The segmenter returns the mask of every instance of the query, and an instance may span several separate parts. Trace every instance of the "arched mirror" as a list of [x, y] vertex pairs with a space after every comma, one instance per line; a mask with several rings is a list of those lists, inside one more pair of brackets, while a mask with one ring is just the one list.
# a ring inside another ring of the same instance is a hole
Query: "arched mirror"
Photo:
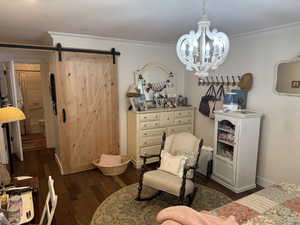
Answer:
[[135, 85], [139, 89], [142, 96], [144, 96], [146, 101], [153, 101], [154, 98], [160, 95], [171, 97], [175, 97], [177, 93], [176, 84], [176, 77], [174, 73], [168, 69], [165, 65], [157, 63], [149, 63], [137, 69], [134, 73]]

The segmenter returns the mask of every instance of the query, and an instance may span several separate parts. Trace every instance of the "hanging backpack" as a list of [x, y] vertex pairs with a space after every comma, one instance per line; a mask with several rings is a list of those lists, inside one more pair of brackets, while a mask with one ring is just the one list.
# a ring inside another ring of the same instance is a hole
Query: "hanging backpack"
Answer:
[[207, 91], [205, 95], [206, 96], [201, 97], [201, 98], [199, 106], [199, 112], [203, 114], [205, 116], [209, 117], [210, 115], [210, 102], [214, 102], [216, 97], [216, 93], [215, 90], [214, 85], [211, 85]]
[[214, 112], [222, 109], [223, 107], [223, 103], [225, 94], [224, 87], [223, 85], [220, 85], [219, 89], [217, 91], [216, 96], [214, 100], [214, 102], [210, 102], [210, 113], [209, 117], [212, 119], [215, 119], [215, 114]]

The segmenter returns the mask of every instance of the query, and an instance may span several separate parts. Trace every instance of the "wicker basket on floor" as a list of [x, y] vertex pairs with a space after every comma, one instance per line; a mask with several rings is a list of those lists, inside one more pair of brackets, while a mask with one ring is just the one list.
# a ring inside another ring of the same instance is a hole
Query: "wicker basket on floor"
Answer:
[[127, 168], [128, 164], [130, 161], [131, 160], [129, 156], [121, 156], [121, 163], [117, 165], [109, 166], [101, 166], [99, 163], [100, 159], [93, 161], [93, 165], [97, 167], [104, 175], [109, 176], [116, 176], [121, 174], [125, 172]]

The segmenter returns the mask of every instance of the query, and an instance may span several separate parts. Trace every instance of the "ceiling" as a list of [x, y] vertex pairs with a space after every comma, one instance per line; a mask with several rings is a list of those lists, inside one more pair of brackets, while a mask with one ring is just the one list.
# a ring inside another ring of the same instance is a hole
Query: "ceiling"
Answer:
[[[202, 1], [200, 0], [1, 0], [0, 15], [0, 41], [6, 41], [28, 43], [41, 43], [48, 31], [65, 32], [94, 35], [124, 39], [167, 43], [174, 42], [183, 34], [188, 32], [192, 29], [196, 29], [197, 23], [200, 18]], [[300, 20], [300, 0], [208, 0], [208, 12], [209, 18], [212, 22], [212, 26], [230, 35], [243, 33], [257, 30], [296, 22]]]

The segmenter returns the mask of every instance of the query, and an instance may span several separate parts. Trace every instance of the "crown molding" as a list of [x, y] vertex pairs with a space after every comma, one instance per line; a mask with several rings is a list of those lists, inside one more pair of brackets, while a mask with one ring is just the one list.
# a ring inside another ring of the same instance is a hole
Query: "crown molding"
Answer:
[[300, 21], [292, 23], [276, 26], [275, 26], [267, 28], [260, 29], [248, 32], [243, 33], [239, 33], [231, 35], [231, 38], [240, 38], [244, 37], [257, 36], [266, 33], [270, 32], [283, 30], [298, 27], [300, 27]]
[[[48, 34], [51, 36], [52, 40], [54, 36], [59, 36], [75, 38], [90, 39], [92, 39], [102, 41], [109, 41], [127, 44], [146, 46], [163, 47], [175, 48], [177, 42], [173, 42], [165, 43], [160, 42], [140, 41], [136, 40], [122, 39], [110, 37], [97, 36], [93, 35], [81, 34], [72, 33], [58, 32], [48, 31]], [[271, 32], [300, 27], [300, 21], [296, 22], [267, 28], [260, 29], [248, 32], [234, 34], [230, 35], [230, 38], [241, 38], [246, 37], [257, 36], [261, 35], [265, 33]]]
[[81, 34], [72, 33], [58, 32], [48, 31], [48, 33], [52, 38], [52, 40], [54, 36], [60, 36], [73, 38], [92, 39], [102, 41], [109, 41], [127, 44], [138, 45], [146, 46], [163, 47], [175, 48], [175, 44], [173, 43], [165, 43], [157, 42], [143, 41], [124, 39], [122, 39], [110, 37], [97, 36], [93, 35]]

